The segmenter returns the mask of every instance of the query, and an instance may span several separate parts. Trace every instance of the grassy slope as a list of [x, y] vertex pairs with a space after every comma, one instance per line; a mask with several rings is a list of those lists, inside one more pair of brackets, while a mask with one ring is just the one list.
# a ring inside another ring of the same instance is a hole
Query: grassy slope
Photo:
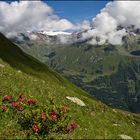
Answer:
[[[138, 116], [137, 117], [132, 114], [126, 112], [122, 112], [118, 110], [115, 111], [101, 103], [95, 100], [86, 94], [86, 93], [70, 83], [54, 72], [50, 70], [44, 65], [39, 62], [33, 58], [25, 54], [19, 49], [4, 37], [5, 36], [0, 35], [0, 64], [6, 67], [0, 67], [0, 98], [6, 94], [15, 95], [21, 92], [27, 95], [31, 95], [35, 97], [40, 101], [45, 104], [45, 102], [49, 96], [54, 97], [57, 104], [61, 104], [63, 103], [67, 104], [74, 119], [78, 122], [79, 126], [74, 133], [67, 135], [54, 134], [49, 137], [66, 138], [116, 138], [120, 134], [125, 134], [133, 137], [134, 138], [140, 138], [140, 120]], [[21, 129], [12, 118], [4, 118], [0, 120], [0, 138], [26, 138], [26, 131], [21, 131]], [[67, 95], [71, 96], [75, 96], [79, 98], [84, 101], [86, 105], [85, 107], [81, 107], [69, 101], [65, 98]], [[120, 124], [117, 126], [113, 126], [113, 124]], [[19, 69], [22, 72], [18, 72]]]
[[[112, 45], [104, 46], [91, 46], [87, 52], [87, 50], [86, 45], [82, 45], [78, 47], [74, 46], [65, 46], [55, 50], [56, 55], [49, 60], [47, 60], [49, 65], [60, 73], [65, 77], [74, 83], [88, 92], [102, 102], [113, 107], [131, 111], [132, 112], [140, 112], [139, 103], [140, 90], [139, 85], [139, 78], [140, 72], [139, 68], [140, 64], [140, 57], [136, 56], [130, 55], [130, 53], [125, 50], [125, 54], [120, 48], [124, 48], [124, 46], [110, 46]], [[128, 87], [129, 83], [127, 79], [131, 80], [135, 84], [131, 85], [131, 89], [135, 89], [136, 90], [130, 93], [129, 91], [130, 91]], [[125, 87], [121, 88], [122, 86], [121, 82], [125, 83]], [[120, 65], [121, 63], [123, 63], [121, 68]], [[123, 79], [124, 75], [126, 75], [125, 78], [124, 77]], [[113, 83], [109, 85], [108, 83]], [[135, 45], [134, 48], [136, 47]], [[74, 61], [77, 60], [79, 61]], [[103, 82], [106, 81], [108, 82]]]
[[[47, 60], [48, 64], [53, 68], [63, 75], [65, 77], [70, 80], [77, 85], [96, 97], [96, 98], [104, 103], [113, 107], [131, 111], [134, 112], [140, 112], [140, 109], [138, 105], [139, 103], [140, 90], [139, 85], [139, 77], [140, 73], [139, 69], [140, 63], [140, 57], [136, 56], [130, 55], [129, 51], [124, 50], [125, 46], [113, 46], [109, 45], [105, 46], [106, 45], [100, 46], [89, 46], [85, 44], [82, 45], [78, 47], [74, 46], [70, 46], [60, 47], [59, 49], [55, 46], [55, 50], [51, 49], [57, 54], [49, 60]], [[129, 89], [127, 87], [129, 84], [127, 80], [127, 79], [132, 80], [133, 80], [134, 84], [133, 88], [137, 89], [133, 93], [129, 93]], [[125, 91], [120, 84], [119, 86], [120, 81], [121, 82], [125, 82]], [[133, 49], [139, 48], [140, 47], [138, 44], [137, 46], [132, 44], [132, 46], [130, 45]], [[108, 86], [107, 86], [109, 82], [108, 78], [109, 80], [110, 78], [110, 83], [114, 83]], [[121, 62], [122, 63], [123, 63], [121, 69], [120, 66]], [[123, 79], [124, 75], [126, 75], [126, 79]], [[94, 89], [98, 87], [98, 92]], [[104, 79], [108, 82], [102, 82], [105, 80], [101, 80]], [[97, 79], [99, 84], [97, 86]], [[129, 75], [133, 75], [134, 76], [129, 76]], [[112, 80], [112, 76], [114, 77]]]

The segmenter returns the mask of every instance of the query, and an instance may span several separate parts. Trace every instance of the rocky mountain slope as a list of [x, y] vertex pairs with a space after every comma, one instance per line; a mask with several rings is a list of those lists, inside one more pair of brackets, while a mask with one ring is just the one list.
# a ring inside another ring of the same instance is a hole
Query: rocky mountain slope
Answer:
[[[88, 31], [77, 32], [70, 34], [57, 34], [50, 35], [42, 33], [33, 33], [21, 34], [11, 39], [14, 43], [18, 44], [21, 49], [45, 63], [83, 89], [87, 91], [92, 95], [106, 104], [116, 108], [119, 108], [133, 112], [140, 112], [139, 104], [140, 100], [139, 78], [140, 72], [139, 70], [140, 66], [140, 34], [139, 29], [134, 29], [133, 26], [126, 29], [128, 34], [122, 38], [123, 44], [121, 45], [112, 45], [108, 43], [101, 45], [92, 45], [88, 43], [92, 38], [86, 38], [84, 41], [82, 36]], [[37, 36], [37, 38], [32, 38], [33, 34]], [[125, 85], [125, 90], [121, 87]], [[22, 37], [22, 41], [18, 39]], [[95, 39], [100, 40], [98, 37]], [[118, 30], [122, 28], [120, 26]], [[109, 81], [110, 85], [107, 85]], [[63, 37], [63, 43], [62, 41]]]

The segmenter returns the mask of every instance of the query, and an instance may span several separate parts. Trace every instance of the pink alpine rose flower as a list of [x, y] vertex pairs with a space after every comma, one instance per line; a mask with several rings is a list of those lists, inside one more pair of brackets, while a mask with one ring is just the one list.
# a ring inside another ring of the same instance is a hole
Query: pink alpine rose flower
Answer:
[[1, 108], [3, 112], [5, 112], [7, 108], [7, 106], [6, 105], [2, 105]]
[[67, 128], [66, 130], [68, 133], [72, 132], [72, 129], [71, 128]]
[[53, 110], [50, 114], [50, 118], [53, 122], [54, 121], [56, 117], [56, 114]]
[[10, 99], [11, 98], [7, 95], [6, 94], [3, 98], [4, 101], [9, 101]]
[[75, 122], [71, 122], [70, 125], [70, 127], [65, 130], [69, 133], [73, 131], [77, 126], [77, 123]]
[[33, 124], [32, 129], [36, 134], [39, 130], [38, 127], [35, 125], [34, 126]]
[[31, 104], [35, 104], [35, 101], [32, 99], [28, 99], [27, 101], [29, 105]]
[[14, 100], [11, 104], [13, 108], [16, 108], [17, 106], [17, 104]]
[[25, 100], [23, 95], [20, 95], [19, 98], [19, 102], [24, 102]]
[[46, 119], [46, 117], [44, 113], [41, 114], [41, 119], [44, 120]]
[[72, 129], [75, 129], [77, 127], [77, 123], [75, 122], [71, 122], [70, 126], [71, 126]]

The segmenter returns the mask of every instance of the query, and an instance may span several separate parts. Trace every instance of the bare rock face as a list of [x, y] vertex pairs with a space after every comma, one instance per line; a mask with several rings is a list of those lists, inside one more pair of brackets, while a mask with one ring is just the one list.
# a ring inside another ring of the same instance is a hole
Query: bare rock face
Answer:
[[83, 101], [76, 97], [72, 97], [68, 96], [66, 98], [71, 101], [75, 103], [80, 106], [85, 106], [85, 103]]

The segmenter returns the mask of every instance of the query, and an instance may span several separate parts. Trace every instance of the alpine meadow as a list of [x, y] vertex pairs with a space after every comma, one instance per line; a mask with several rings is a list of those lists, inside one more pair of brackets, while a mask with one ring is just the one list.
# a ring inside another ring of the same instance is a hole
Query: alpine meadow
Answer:
[[0, 92], [0, 139], [140, 139], [140, 11], [140, 1], [46, 1], [1, 1], [0, 4]]

